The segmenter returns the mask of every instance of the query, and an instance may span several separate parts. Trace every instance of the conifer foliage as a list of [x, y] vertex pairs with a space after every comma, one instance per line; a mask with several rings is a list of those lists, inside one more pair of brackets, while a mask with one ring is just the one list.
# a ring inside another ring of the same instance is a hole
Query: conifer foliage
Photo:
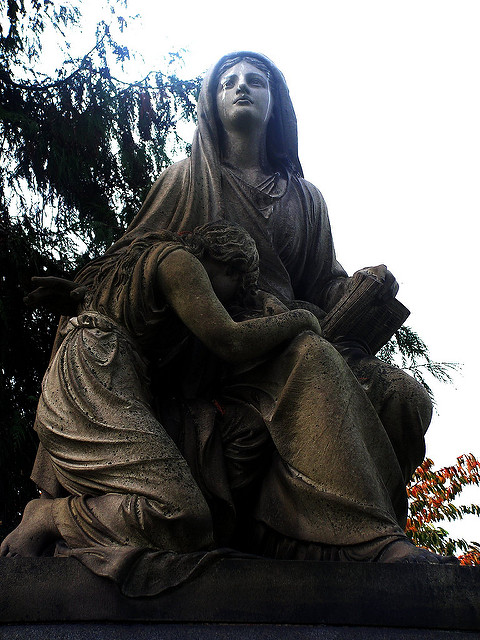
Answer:
[[404, 325], [397, 330], [392, 338], [378, 353], [377, 357], [387, 363], [395, 365], [409, 372], [427, 391], [434, 402], [434, 395], [429, 383], [429, 377], [444, 383], [451, 383], [453, 373], [461, 369], [460, 363], [450, 362], [436, 362], [431, 359], [428, 347], [416, 332], [408, 326]]
[[[36, 443], [32, 428], [41, 379], [46, 368], [57, 320], [46, 311], [29, 311], [22, 302], [23, 295], [32, 288], [30, 278], [35, 275], [70, 276], [86, 261], [102, 253], [123, 231], [138, 209], [155, 177], [172, 161], [172, 153], [187, 149], [175, 130], [179, 118], [193, 119], [200, 80], [180, 80], [175, 73], [177, 54], [164, 63], [164, 71], [153, 72], [138, 82], [127, 84], [115, 79], [115, 70], [129, 63], [130, 52], [112, 36], [114, 31], [107, 21], [100, 22], [92, 39], [94, 46], [79, 59], [71, 58], [69, 40], [73, 37], [80, 18], [81, 0], [0, 0], [0, 317], [0, 485], [2, 492], [0, 503], [0, 538], [17, 520], [21, 509], [35, 491], [29, 479]], [[57, 72], [39, 72], [43, 45], [53, 37], [58, 43]], [[119, 10], [125, 9], [122, 3], [110, 0], [109, 20], [120, 34], [127, 22]]]
[[[153, 73], [139, 82], [127, 85], [115, 79], [111, 70], [112, 65], [128, 63], [129, 51], [113, 39], [110, 26], [104, 22], [98, 25], [95, 47], [82, 58], [65, 60], [55, 78], [35, 72], [35, 59], [41, 52], [41, 37], [60, 22], [66, 27], [75, 25], [79, 10], [57, 5], [49, 0], [25, 2], [18, 0], [8, 0], [9, 29], [2, 31], [0, 45], [0, 106], [3, 162], [0, 177], [3, 201], [18, 208], [17, 217], [28, 219], [42, 238], [42, 251], [54, 249], [64, 257], [72, 256], [71, 241], [78, 235], [91, 253], [99, 253], [111, 244], [138, 209], [155, 175], [171, 162], [170, 146], [181, 141], [175, 136], [178, 116], [190, 118], [194, 115], [198, 82], [180, 80], [175, 74]], [[50, 237], [45, 237], [46, 222], [52, 232]], [[0, 7], [5, 8], [5, 0], [0, 0]]]

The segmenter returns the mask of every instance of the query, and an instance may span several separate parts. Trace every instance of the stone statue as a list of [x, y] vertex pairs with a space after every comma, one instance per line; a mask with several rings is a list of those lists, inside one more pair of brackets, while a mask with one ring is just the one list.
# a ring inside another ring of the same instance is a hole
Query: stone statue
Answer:
[[[97, 573], [116, 576], [119, 566], [109, 548], [125, 553], [147, 547], [186, 555], [224, 546], [276, 558], [395, 562], [452, 562], [409, 544], [404, 532], [407, 510], [405, 484], [424, 456], [424, 435], [431, 418], [431, 403], [424, 389], [403, 371], [378, 361], [363, 344], [350, 340], [332, 345], [322, 338], [318, 324], [352, 282], [336, 259], [326, 207], [320, 192], [304, 179], [297, 153], [296, 120], [284, 78], [270, 60], [256, 53], [242, 52], [225, 56], [207, 74], [199, 97], [198, 122], [190, 157], [168, 168], [151, 189], [145, 203], [124, 236], [102, 258], [87, 266], [75, 280], [86, 294], [74, 318], [61, 330], [46, 380], [54, 374], [55, 384], [44, 384], [36, 421], [41, 443], [33, 477], [48, 499], [28, 505], [21, 526], [2, 543], [2, 554], [26, 553], [29, 522], [39, 521], [35, 538], [64, 539], [69, 550]], [[215, 255], [214, 243], [199, 259], [192, 258], [191, 232], [199, 226], [222, 219], [244, 228], [245, 254], [253, 237], [259, 254], [258, 292], [232, 300], [239, 282], [238, 267]], [[372, 273], [383, 284], [381, 296], [395, 297], [399, 285], [384, 265], [358, 271], [355, 278]], [[65, 405], [65, 394], [69, 394], [68, 414], [81, 424], [76, 437], [62, 432], [64, 421], [55, 417], [56, 407]], [[120, 358], [114, 383], [106, 374], [115, 358]], [[97, 395], [76, 384], [86, 374]], [[143, 370], [138, 351], [149, 357], [150, 370]], [[84, 439], [93, 423], [95, 434]]]

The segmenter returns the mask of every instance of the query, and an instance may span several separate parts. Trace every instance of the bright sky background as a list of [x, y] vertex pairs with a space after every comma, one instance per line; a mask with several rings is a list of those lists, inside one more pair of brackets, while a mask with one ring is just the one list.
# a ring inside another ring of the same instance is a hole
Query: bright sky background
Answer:
[[[300, 155], [306, 178], [320, 188], [329, 206], [337, 256], [348, 272], [385, 262], [400, 283], [399, 299], [413, 312], [407, 322], [428, 343], [433, 359], [463, 363], [463, 375], [455, 375], [455, 386], [434, 385], [438, 406], [427, 439], [427, 455], [434, 459], [437, 467], [454, 463], [457, 455], [470, 452], [480, 457], [480, 422], [478, 414], [478, 364], [480, 360], [477, 293], [480, 150], [480, 3], [476, 0], [326, 0], [289, 2], [252, 0], [230, 3], [211, 0], [171, 3], [130, 0], [129, 11], [142, 17], [129, 25], [125, 36], [144, 57], [146, 70], [162, 67], [162, 58], [167, 52], [185, 48], [185, 78], [202, 73], [223, 54], [240, 49], [259, 51], [270, 57], [286, 76], [298, 118]], [[450, 532], [480, 541], [479, 518], [450, 526]], [[480, 501], [480, 487], [463, 492], [464, 501]], [[84, 0], [83, 9], [97, 6], [96, 0]]]

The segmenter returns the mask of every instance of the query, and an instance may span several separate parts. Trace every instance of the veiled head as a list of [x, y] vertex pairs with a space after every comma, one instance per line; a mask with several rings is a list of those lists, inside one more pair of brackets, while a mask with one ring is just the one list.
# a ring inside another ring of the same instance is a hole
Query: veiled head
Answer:
[[194, 156], [197, 149], [200, 152], [198, 156], [199, 163], [204, 162], [205, 157], [219, 157], [220, 153], [223, 125], [220, 119], [218, 106], [222, 106], [218, 96], [220, 83], [223, 77], [238, 63], [247, 63], [253, 67], [256, 72], [268, 80], [270, 103], [267, 115], [266, 142], [267, 153], [271, 166], [277, 168], [286, 167], [295, 174], [303, 175], [298, 156], [298, 145], [296, 119], [286, 83], [282, 73], [267, 57], [255, 52], [242, 51], [228, 54], [220, 59], [208, 72], [203, 83], [198, 102], [198, 127], [192, 150]]

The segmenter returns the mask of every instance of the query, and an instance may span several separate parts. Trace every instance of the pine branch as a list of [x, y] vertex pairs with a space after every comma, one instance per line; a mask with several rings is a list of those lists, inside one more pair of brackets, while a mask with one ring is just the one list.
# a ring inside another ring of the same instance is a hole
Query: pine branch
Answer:
[[43, 91], [62, 86], [69, 83], [74, 78], [87, 68], [87, 65], [90, 61], [90, 57], [100, 46], [105, 37], [105, 34], [88, 53], [84, 55], [78, 68], [64, 78], [62, 78], [47, 84], [32, 84], [18, 83], [11, 78], [5, 70], [0, 70], [0, 80], [13, 87], [26, 91]]
[[427, 345], [414, 330], [407, 326], [402, 326], [391, 339], [380, 351], [376, 357], [387, 363], [393, 365], [399, 360], [399, 366], [406, 371], [410, 372], [415, 379], [424, 387], [435, 405], [435, 400], [433, 392], [424, 373], [443, 383], [453, 383], [453, 372], [460, 372], [462, 367], [461, 363], [451, 362], [440, 362], [432, 361]]

